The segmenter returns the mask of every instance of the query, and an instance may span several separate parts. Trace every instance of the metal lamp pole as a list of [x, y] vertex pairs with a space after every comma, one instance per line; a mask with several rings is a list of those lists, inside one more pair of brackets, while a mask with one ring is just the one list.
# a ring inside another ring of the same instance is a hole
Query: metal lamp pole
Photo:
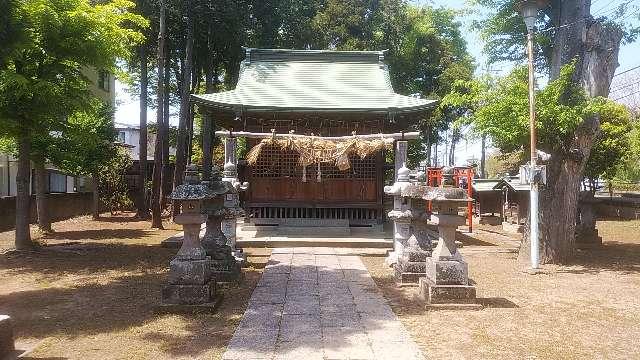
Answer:
[[525, 24], [527, 28], [527, 44], [529, 81], [529, 115], [530, 137], [530, 147], [531, 159], [528, 173], [530, 185], [530, 251], [531, 269], [539, 269], [539, 212], [538, 208], [539, 200], [539, 194], [538, 181], [536, 176], [537, 164], [537, 160], [535, 114], [535, 82], [534, 51], [533, 38], [535, 30], [535, 26], [538, 10], [545, 5], [545, 1], [541, 0], [525, 0], [519, 3], [519, 9], [524, 19]]

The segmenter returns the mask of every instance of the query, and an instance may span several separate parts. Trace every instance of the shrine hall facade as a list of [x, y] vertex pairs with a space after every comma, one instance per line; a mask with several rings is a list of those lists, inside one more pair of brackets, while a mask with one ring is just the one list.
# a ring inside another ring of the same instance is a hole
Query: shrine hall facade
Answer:
[[[201, 112], [210, 113], [216, 123], [228, 130], [261, 133], [295, 134], [328, 137], [385, 133], [410, 131], [435, 106], [436, 101], [396, 94], [392, 87], [388, 68], [384, 62], [384, 51], [336, 51], [268, 49], [246, 49], [246, 56], [241, 65], [237, 84], [234, 90], [217, 93], [193, 95], [191, 99]], [[249, 182], [243, 205], [254, 224], [262, 225], [291, 224], [317, 226], [340, 223], [351, 226], [379, 225], [384, 219], [383, 192], [385, 173], [385, 155], [383, 150], [364, 157], [350, 155], [350, 169], [342, 170], [329, 161], [301, 167], [297, 151], [266, 145], [253, 165], [239, 166], [241, 181]], [[247, 138], [247, 151], [259, 143], [259, 139]]]

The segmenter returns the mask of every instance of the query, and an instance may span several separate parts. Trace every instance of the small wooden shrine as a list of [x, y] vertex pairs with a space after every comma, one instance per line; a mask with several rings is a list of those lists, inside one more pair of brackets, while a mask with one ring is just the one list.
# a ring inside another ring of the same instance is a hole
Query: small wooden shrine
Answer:
[[338, 51], [259, 49], [246, 49], [246, 56], [240, 67], [239, 78], [235, 90], [217, 93], [192, 95], [192, 100], [201, 111], [210, 113], [214, 119], [233, 132], [227, 136], [245, 136], [249, 151], [246, 167], [240, 168], [241, 181], [248, 181], [250, 186], [245, 196], [245, 208], [254, 223], [268, 225], [290, 224], [316, 226], [332, 226], [337, 223], [348, 226], [374, 225], [383, 222], [384, 150], [393, 148], [393, 140], [403, 137], [435, 105], [436, 101], [400, 95], [393, 91], [383, 51]]

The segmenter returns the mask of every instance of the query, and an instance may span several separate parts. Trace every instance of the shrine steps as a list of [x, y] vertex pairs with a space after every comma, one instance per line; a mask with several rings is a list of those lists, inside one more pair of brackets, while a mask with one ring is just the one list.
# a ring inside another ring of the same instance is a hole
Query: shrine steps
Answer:
[[277, 248], [286, 247], [325, 247], [348, 248], [370, 248], [385, 250], [393, 248], [393, 241], [385, 239], [375, 239], [355, 237], [335, 237], [331, 238], [315, 237], [294, 237], [275, 236], [271, 237], [242, 238], [237, 240], [237, 245], [244, 248], [259, 247]]

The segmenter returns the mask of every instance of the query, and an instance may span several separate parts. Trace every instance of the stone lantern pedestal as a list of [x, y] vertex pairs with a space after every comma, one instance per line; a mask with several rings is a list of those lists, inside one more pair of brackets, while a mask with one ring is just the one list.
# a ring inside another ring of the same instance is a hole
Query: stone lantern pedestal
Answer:
[[468, 277], [468, 265], [458, 250], [455, 241], [455, 236], [457, 227], [465, 224], [465, 217], [456, 214], [458, 207], [466, 204], [468, 200], [434, 199], [433, 202], [438, 210], [438, 214], [431, 215], [431, 219], [437, 224], [439, 236], [438, 243], [431, 256], [426, 259], [426, 277], [420, 279], [419, 285], [420, 289], [420, 296], [431, 306], [450, 306], [456, 304], [465, 304], [472, 307], [481, 307], [476, 301], [476, 288], [471, 283]]
[[162, 289], [162, 302], [161, 309], [168, 311], [214, 310], [221, 299], [217, 293], [216, 279], [212, 277], [212, 259], [206, 255], [206, 250], [200, 245], [199, 234], [201, 225], [205, 220], [205, 216], [200, 213], [202, 201], [213, 195], [208, 187], [199, 183], [198, 175], [194, 167], [190, 166], [185, 173], [185, 183], [177, 187], [170, 197], [174, 200], [180, 201], [182, 206], [182, 212], [175, 217], [175, 222], [183, 226], [184, 232], [184, 239], [181, 247], [175, 257], [170, 263], [168, 282]]

